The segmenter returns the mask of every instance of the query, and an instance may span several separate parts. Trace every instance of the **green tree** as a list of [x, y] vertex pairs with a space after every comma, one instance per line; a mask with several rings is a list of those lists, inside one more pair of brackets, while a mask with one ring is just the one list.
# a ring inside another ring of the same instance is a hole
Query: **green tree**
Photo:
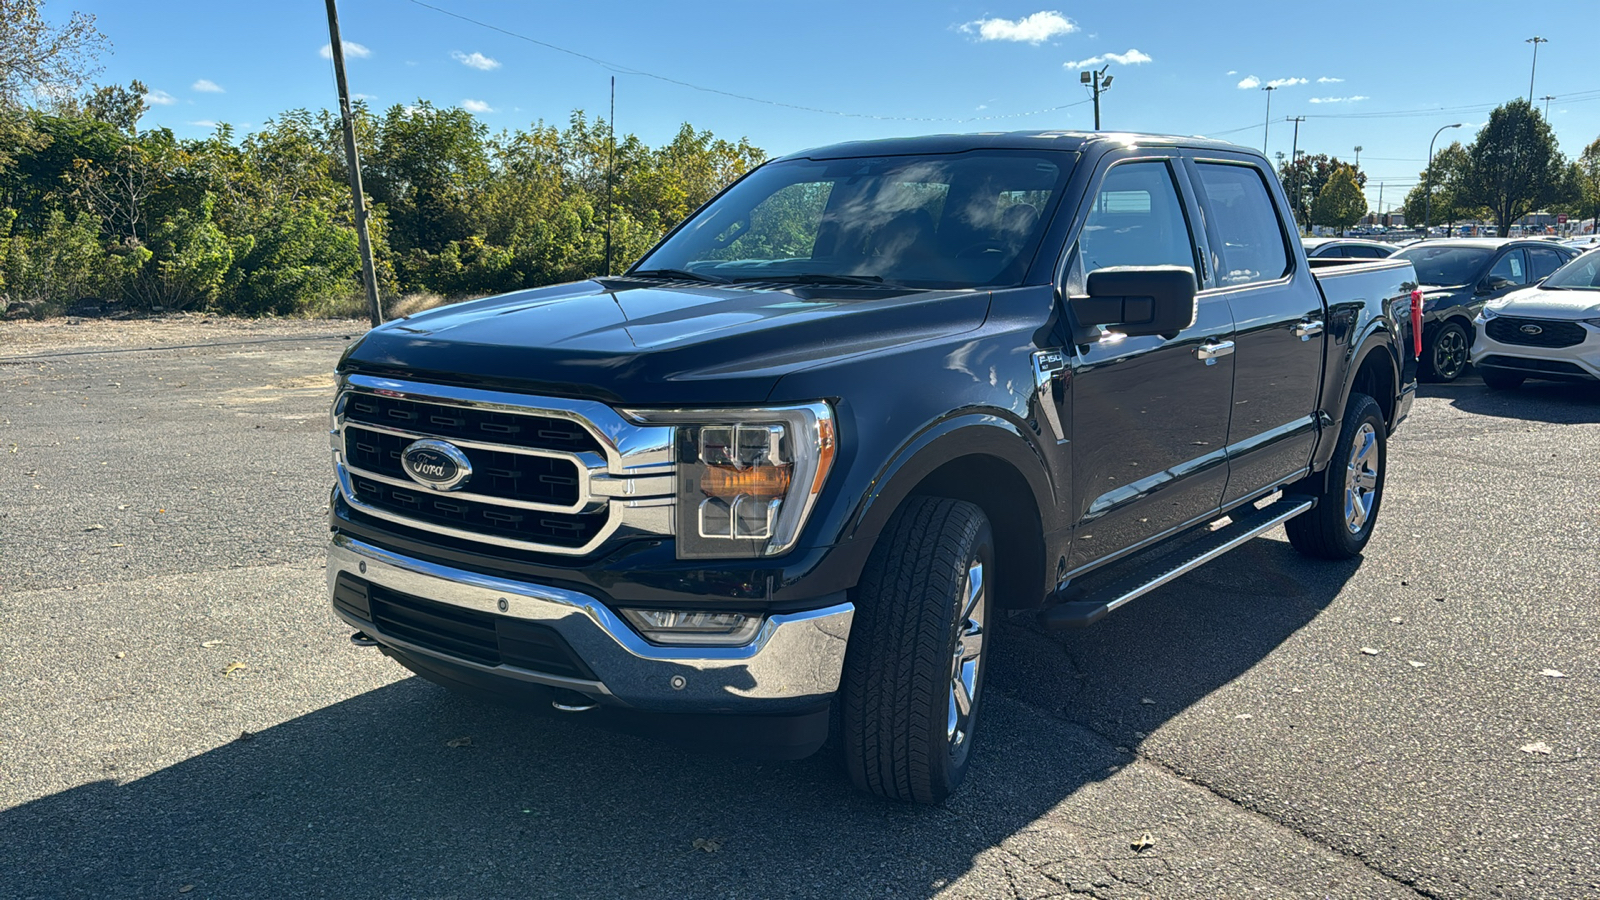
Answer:
[[0, 4], [0, 107], [17, 107], [28, 94], [58, 97], [68, 95], [100, 70], [95, 60], [109, 43], [96, 27], [94, 15], [74, 11], [65, 24], [55, 28], [41, 16], [42, 0], [3, 0]]
[[[1314, 203], [1335, 171], [1349, 165], [1332, 156], [1325, 154], [1302, 154], [1298, 159], [1280, 164], [1280, 178], [1295, 210], [1295, 218], [1299, 222], [1308, 226], [1311, 222]], [[1358, 185], [1364, 187], [1368, 177], [1357, 169], [1356, 177]]]
[[[1419, 227], [1426, 221], [1445, 224], [1452, 227], [1458, 220], [1480, 218], [1483, 214], [1481, 209], [1466, 202], [1462, 188], [1463, 181], [1470, 162], [1466, 148], [1460, 142], [1453, 142], [1435, 153], [1431, 167], [1419, 172], [1419, 184], [1407, 193], [1403, 208], [1407, 223]], [[1427, 190], [1431, 184], [1432, 194], [1431, 209], [1426, 202]]]
[[1526, 100], [1518, 99], [1496, 108], [1468, 149], [1469, 165], [1462, 185], [1464, 198], [1470, 203], [1487, 207], [1502, 237], [1507, 236], [1513, 223], [1528, 213], [1561, 199], [1566, 163], [1550, 127]]
[[1600, 137], [1587, 146], [1574, 164], [1574, 172], [1580, 199], [1580, 211], [1587, 214], [1591, 219], [1591, 233], [1600, 233]]
[[1340, 232], [1359, 221], [1368, 212], [1368, 205], [1354, 168], [1350, 166], [1341, 166], [1332, 172], [1317, 197], [1312, 213], [1313, 221], [1339, 228]]

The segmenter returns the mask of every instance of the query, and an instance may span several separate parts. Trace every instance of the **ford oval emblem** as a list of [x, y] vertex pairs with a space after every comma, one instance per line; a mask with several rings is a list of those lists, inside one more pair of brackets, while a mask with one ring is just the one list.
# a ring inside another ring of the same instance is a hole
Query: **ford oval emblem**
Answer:
[[472, 470], [469, 460], [461, 450], [448, 442], [431, 439], [414, 441], [402, 451], [401, 458], [402, 468], [411, 479], [434, 490], [449, 491], [458, 489], [470, 479]]
[[1541, 334], [1543, 330], [1540, 326], [1533, 324], [1525, 324], [1520, 327], [1520, 331], [1525, 334], [1532, 336]]

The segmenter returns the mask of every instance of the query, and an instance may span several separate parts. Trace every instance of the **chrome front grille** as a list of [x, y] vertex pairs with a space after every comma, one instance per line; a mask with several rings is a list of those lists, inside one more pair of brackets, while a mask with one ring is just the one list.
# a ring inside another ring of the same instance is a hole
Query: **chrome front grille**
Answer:
[[[672, 428], [630, 423], [605, 404], [416, 383], [354, 375], [343, 378], [334, 410], [331, 440], [339, 486], [346, 502], [360, 512], [417, 529], [516, 550], [565, 555], [588, 554], [613, 537], [635, 534], [671, 534], [673, 519]], [[405, 449], [419, 439], [447, 441], [469, 460], [473, 476], [455, 490], [440, 490], [410, 478], [400, 462]]]

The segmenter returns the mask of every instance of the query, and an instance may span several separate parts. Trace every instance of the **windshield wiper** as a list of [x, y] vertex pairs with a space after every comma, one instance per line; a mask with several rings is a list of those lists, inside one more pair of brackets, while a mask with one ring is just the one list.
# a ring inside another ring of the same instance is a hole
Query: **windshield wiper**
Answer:
[[671, 268], [655, 268], [629, 271], [626, 275], [631, 276], [655, 278], [673, 278], [723, 284], [732, 283], [731, 279], [718, 276], [709, 275], [685, 269]]
[[789, 274], [765, 275], [739, 280], [749, 281], [791, 282], [805, 284], [858, 284], [897, 287], [894, 283], [884, 281], [881, 276], [871, 275], [853, 275], [822, 273], [793, 273]]

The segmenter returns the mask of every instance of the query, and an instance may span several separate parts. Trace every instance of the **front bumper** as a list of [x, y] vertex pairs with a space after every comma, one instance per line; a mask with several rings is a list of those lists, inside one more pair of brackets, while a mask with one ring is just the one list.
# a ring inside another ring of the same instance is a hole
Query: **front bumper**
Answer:
[[540, 625], [557, 633], [592, 678], [561, 674], [500, 662], [475, 660], [449, 650], [450, 640], [433, 640], [413, 622], [405, 628], [365, 619], [336, 603], [334, 613], [379, 642], [408, 656], [435, 660], [454, 669], [503, 680], [512, 689], [519, 683], [576, 692], [601, 705], [649, 712], [714, 713], [773, 715], [815, 710], [837, 690], [854, 609], [841, 593], [825, 599], [835, 601], [817, 609], [769, 616], [751, 643], [738, 647], [657, 646], [646, 641], [619, 616], [594, 596], [563, 588], [504, 579], [409, 558], [343, 535], [335, 535], [329, 547], [327, 577], [330, 596], [334, 596], [342, 576], [398, 594], [458, 609], [491, 630], [500, 623]]
[[1583, 326], [1588, 333], [1582, 342], [1571, 346], [1551, 348], [1505, 343], [1493, 339], [1484, 330], [1484, 319], [1480, 316], [1475, 322], [1475, 339], [1470, 351], [1470, 358], [1474, 367], [1500, 369], [1533, 378], [1567, 381], [1583, 381], [1600, 380], [1600, 329], [1587, 325]]

